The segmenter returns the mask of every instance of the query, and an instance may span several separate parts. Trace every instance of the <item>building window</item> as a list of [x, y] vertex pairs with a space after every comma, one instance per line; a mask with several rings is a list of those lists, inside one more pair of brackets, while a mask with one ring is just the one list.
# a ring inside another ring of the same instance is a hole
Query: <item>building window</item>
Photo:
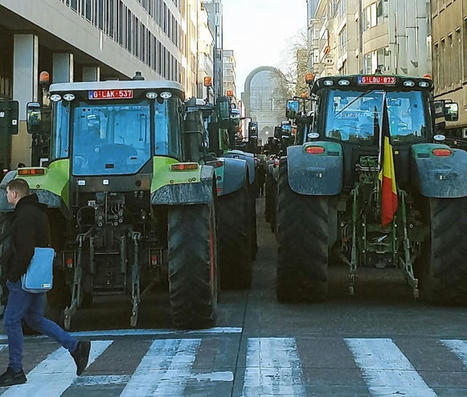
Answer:
[[383, 47], [373, 51], [365, 54], [363, 59], [364, 65], [364, 73], [368, 74], [381, 73], [387, 69], [386, 63], [389, 58], [389, 47]]
[[377, 2], [373, 3], [368, 6], [364, 8], [363, 12], [364, 18], [364, 30], [371, 28], [379, 24], [383, 23], [384, 19], [384, 4], [383, 0], [378, 0]]
[[436, 91], [438, 91], [438, 87], [440, 83], [439, 78], [439, 46], [437, 42], [434, 46], [433, 53], [433, 80], [435, 87]]
[[341, 53], [345, 52], [346, 48], [347, 38], [347, 28], [345, 25], [342, 30], [340, 32], [338, 36], [338, 44], [339, 52]]
[[462, 81], [462, 50], [461, 31], [459, 27], [454, 33], [453, 42], [453, 57], [454, 61], [453, 66], [453, 71], [454, 85], [459, 85]]
[[338, 19], [341, 19], [345, 17], [346, 13], [346, 0], [340, 0], [337, 6], [337, 15]]
[[[439, 85], [440, 91], [445, 88], [445, 68], [444, 66], [442, 71], [440, 68], [439, 73]], [[441, 53], [445, 63], [446, 61], [447, 63], [446, 56], [446, 43], [445, 39], [442, 39], [441, 42]]]
[[453, 85], [453, 67], [454, 63], [452, 58], [453, 54], [453, 37], [451, 33], [448, 37], [446, 45], [446, 53], [445, 64], [444, 68], [446, 73], [445, 78], [445, 83], [446, 87], [449, 87]]
[[463, 33], [463, 54], [461, 59], [463, 60], [463, 80], [467, 82], [467, 20], [464, 20]]

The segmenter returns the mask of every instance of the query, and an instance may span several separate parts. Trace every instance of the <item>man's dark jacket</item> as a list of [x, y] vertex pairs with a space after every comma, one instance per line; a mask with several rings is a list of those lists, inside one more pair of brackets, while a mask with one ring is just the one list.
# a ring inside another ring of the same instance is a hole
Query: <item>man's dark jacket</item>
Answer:
[[7, 279], [12, 282], [18, 281], [27, 269], [33, 256], [35, 247], [45, 247], [49, 246], [50, 240], [50, 233], [48, 219], [47, 215], [45, 211], [46, 206], [39, 203], [36, 193], [25, 197], [19, 200], [16, 205], [11, 229], [14, 252], [8, 260]]

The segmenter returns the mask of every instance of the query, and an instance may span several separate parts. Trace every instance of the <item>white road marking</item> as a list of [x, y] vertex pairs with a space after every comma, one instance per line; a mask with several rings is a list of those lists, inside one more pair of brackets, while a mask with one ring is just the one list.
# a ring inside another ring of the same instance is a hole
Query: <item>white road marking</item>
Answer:
[[73, 383], [74, 386], [85, 386], [106, 385], [112, 385], [125, 384], [130, 380], [130, 375], [95, 375], [93, 376], [81, 376], [77, 377]]
[[453, 352], [457, 355], [458, 358], [462, 360], [465, 366], [467, 366], [467, 341], [463, 340], [441, 340], [441, 342]]
[[186, 381], [191, 377], [191, 373], [196, 353], [201, 343], [201, 339], [163, 339], [154, 341], [138, 366], [130, 380], [120, 396], [122, 397], [171, 396], [178, 397], [182, 395], [186, 385]]
[[[100, 337], [138, 336], [145, 336], [178, 335], [189, 335], [191, 336], [196, 335], [227, 334], [238, 334], [242, 332], [242, 327], [212, 327], [214, 328], [187, 331], [166, 329], [126, 329], [110, 330], [86, 331], [72, 332], [71, 335], [78, 337], [87, 337], [91, 338]], [[48, 336], [40, 335], [38, 336], [32, 336], [24, 339], [41, 338], [46, 338]], [[7, 340], [7, 335], [0, 334], [0, 340]]]
[[220, 371], [222, 372], [203, 373], [192, 375], [192, 379], [193, 378], [199, 381], [211, 381], [228, 382], [232, 382], [234, 378], [232, 372], [230, 371]]
[[7, 349], [8, 345], [6, 344], [0, 344], [0, 352], [6, 349]]
[[[73, 382], [77, 378], [76, 371], [76, 366], [73, 359], [67, 350], [61, 347], [51, 354], [43, 361], [27, 374], [27, 383], [9, 387], [6, 392], [2, 394], [2, 397], [19, 397], [17, 396], [38, 397], [59, 397]], [[91, 347], [88, 366], [92, 364], [114, 341], [108, 341], [93, 341]]]
[[345, 340], [356, 362], [359, 367], [368, 386], [371, 396], [391, 396], [396, 395], [416, 397], [433, 397], [437, 395], [424, 381], [409, 361], [394, 343], [391, 339], [381, 338], [376, 339], [368, 338], [346, 338]]
[[295, 339], [293, 338], [249, 338], [248, 343], [243, 391], [243, 397], [261, 396], [265, 395], [270, 396], [306, 396], [306, 392], [302, 380], [302, 372]]

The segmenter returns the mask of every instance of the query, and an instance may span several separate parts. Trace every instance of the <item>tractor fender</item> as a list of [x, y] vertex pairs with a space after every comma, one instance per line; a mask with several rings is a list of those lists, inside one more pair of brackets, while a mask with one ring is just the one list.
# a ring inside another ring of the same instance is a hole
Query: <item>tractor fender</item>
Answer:
[[[336, 195], [341, 193], [343, 176], [343, 159], [342, 148], [340, 144], [332, 142], [314, 141], [298, 146], [289, 146], [287, 151], [288, 178], [290, 187], [295, 193], [307, 195]], [[324, 148], [324, 152], [319, 154], [311, 154], [306, 151], [308, 147], [319, 147]]]
[[[460, 149], [454, 149], [443, 144], [416, 144], [412, 146], [411, 155], [411, 179], [413, 184], [423, 196], [433, 198], [459, 198], [467, 196], [467, 152]], [[437, 156], [433, 154], [433, 149], [447, 149], [451, 151], [451, 156]]]
[[223, 186], [221, 196], [229, 194], [234, 192], [240, 190], [245, 183], [248, 170], [247, 164], [245, 160], [232, 158], [224, 158], [224, 171]]
[[17, 174], [17, 170], [11, 170], [13, 171], [8, 171], [3, 178], [0, 184], [0, 188], [6, 189], [5, 188], [9, 181], [16, 178]]
[[214, 171], [214, 167], [205, 165], [201, 165], [200, 182], [182, 183], [170, 184], [164, 185], [152, 193], [151, 200], [152, 205], [183, 205], [206, 204], [213, 202], [213, 183], [215, 182]]
[[255, 159], [253, 154], [237, 150], [231, 150], [224, 154], [225, 159], [226, 158], [231, 158], [245, 160], [247, 164], [249, 177], [249, 183], [251, 186], [254, 182], [255, 180]]

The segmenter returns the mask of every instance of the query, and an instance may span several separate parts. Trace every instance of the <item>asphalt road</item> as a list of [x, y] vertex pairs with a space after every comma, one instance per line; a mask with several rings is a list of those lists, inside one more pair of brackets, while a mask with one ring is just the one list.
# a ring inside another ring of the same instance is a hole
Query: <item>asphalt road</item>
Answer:
[[[355, 297], [347, 296], [347, 268], [332, 269], [329, 300], [321, 304], [286, 305], [276, 302], [274, 287], [275, 279], [276, 241], [262, 217], [258, 217], [259, 250], [254, 268], [253, 286], [250, 291], [224, 292], [221, 297], [217, 327], [209, 330], [182, 332], [171, 329], [167, 297], [163, 291], [155, 291], [143, 304], [137, 330], [129, 330], [129, 302], [119, 298], [98, 302], [94, 307], [80, 311], [71, 324], [79, 337], [92, 339], [91, 363], [83, 375], [76, 378], [74, 365], [69, 355], [54, 342], [44, 337], [28, 336], [25, 343], [24, 368], [29, 381], [24, 385], [2, 389], [2, 396], [76, 397], [153, 396], [227, 397], [292, 396], [467, 396], [467, 312], [465, 308], [433, 306], [414, 301], [410, 290], [396, 270], [367, 270], [360, 274]], [[0, 368], [7, 366], [6, 337], [0, 337]], [[259, 199], [258, 210], [262, 211], [263, 202]]]

